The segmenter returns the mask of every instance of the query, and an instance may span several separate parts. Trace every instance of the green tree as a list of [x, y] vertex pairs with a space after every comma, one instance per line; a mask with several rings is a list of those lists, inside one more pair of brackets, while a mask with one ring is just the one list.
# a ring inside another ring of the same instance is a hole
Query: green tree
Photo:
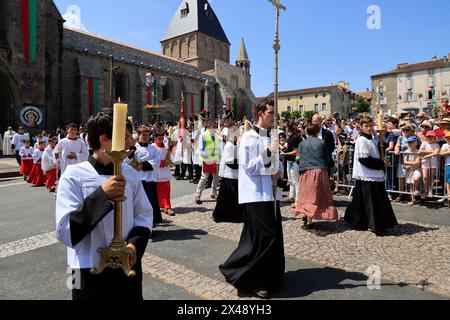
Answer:
[[305, 111], [303, 114], [303, 118], [307, 119], [311, 119], [317, 112], [312, 110], [310, 111]]
[[358, 96], [357, 99], [356, 103], [354, 109], [355, 107], [356, 112], [359, 113], [369, 112], [371, 111], [370, 104], [362, 97]]
[[283, 111], [281, 114], [281, 118], [285, 120], [288, 119], [292, 118], [291, 117], [291, 113], [287, 111]]
[[297, 111], [292, 111], [290, 117], [291, 115], [291, 119], [299, 119], [301, 116], [301, 112]]

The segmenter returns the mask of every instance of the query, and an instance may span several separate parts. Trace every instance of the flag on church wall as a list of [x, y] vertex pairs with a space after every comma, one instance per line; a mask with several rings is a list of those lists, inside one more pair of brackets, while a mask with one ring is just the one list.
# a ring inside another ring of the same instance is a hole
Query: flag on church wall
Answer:
[[37, 51], [37, 0], [21, 0], [21, 10], [22, 30], [24, 46], [24, 51], [25, 59], [27, 64], [32, 64], [36, 61]]
[[91, 77], [88, 77], [88, 87], [89, 107], [89, 115], [91, 115], [98, 112], [98, 104], [99, 106], [98, 99], [98, 79], [95, 79]]
[[238, 105], [237, 100], [235, 97], [232, 102], [232, 112], [233, 110], [234, 114], [237, 114], [237, 109]]

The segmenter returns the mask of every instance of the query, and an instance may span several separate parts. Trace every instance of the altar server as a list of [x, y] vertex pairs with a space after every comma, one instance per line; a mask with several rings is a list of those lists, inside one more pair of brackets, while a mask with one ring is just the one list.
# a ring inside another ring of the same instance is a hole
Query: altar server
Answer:
[[356, 181], [356, 185], [353, 194], [353, 199], [345, 214], [345, 220], [353, 229], [365, 231], [369, 229], [378, 236], [382, 236], [386, 235], [388, 229], [397, 225], [398, 223], [394, 213], [385, 188], [385, 175], [386, 163], [380, 157], [379, 147], [372, 137], [375, 134], [373, 121], [369, 118], [363, 118], [360, 123], [360, 136], [356, 141], [354, 157], [353, 177]]
[[64, 173], [68, 166], [76, 164], [81, 163], [87, 160], [89, 156], [89, 151], [87, 146], [85, 142], [77, 136], [78, 128], [77, 124], [71, 123], [68, 127], [67, 132], [68, 134], [66, 138], [60, 140], [56, 147], [54, 151], [55, 155], [55, 159], [59, 162], [61, 172], [61, 176]]
[[[153, 218], [152, 208], [148, 200], [140, 180], [135, 171], [129, 166], [123, 166], [123, 176], [114, 176], [114, 167], [110, 158], [102, 150], [111, 150], [112, 140], [113, 113], [111, 109], [105, 109], [90, 117], [87, 126], [89, 143], [93, 150], [93, 155], [85, 162], [69, 166], [62, 176], [59, 183], [56, 205], [56, 238], [68, 247], [68, 264], [72, 271], [75, 284], [72, 293], [73, 300], [142, 300], [142, 273], [141, 260], [146, 248], [151, 231]], [[130, 265], [136, 273], [136, 277], [127, 277], [121, 269], [106, 268], [100, 275], [94, 275], [90, 273], [91, 268], [98, 268], [100, 261], [100, 255], [97, 251], [98, 248], [107, 248], [114, 236], [114, 216], [113, 211], [114, 205], [112, 200], [125, 195], [126, 199], [122, 204], [122, 235], [132, 252], [129, 258]]]
[[48, 142], [49, 145], [46, 147], [42, 156], [42, 169], [45, 176], [45, 182], [46, 188], [51, 192], [56, 192], [56, 187], [57, 169], [56, 162], [53, 151], [56, 146], [58, 142], [58, 137], [51, 137]]
[[223, 123], [225, 127], [222, 131], [221, 134], [223, 138], [223, 150], [221, 156], [219, 171], [219, 175], [221, 179], [219, 192], [216, 207], [213, 213], [213, 218], [215, 222], [222, 222], [239, 223], [243, 222], [243, 211], [241, 206], [239, 203], [238, 180], [238, 169], [239, 169], [237, 152], [239, 133], [239, 128], [235, 125], [234, 114], [231, 109], [225, 113]]

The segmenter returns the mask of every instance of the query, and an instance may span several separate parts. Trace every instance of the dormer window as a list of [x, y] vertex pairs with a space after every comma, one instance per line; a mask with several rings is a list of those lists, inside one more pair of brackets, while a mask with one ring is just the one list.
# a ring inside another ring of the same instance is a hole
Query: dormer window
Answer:
[[204, 7], [204, 10], [208, 18], [211, 19], [213, 18], [212, 13], [210, 9], [208, 4], [206, 3]]
[[181, 18], [182, 18], [186, 17], [189, 13], [189, 5], [186, 1], [185, 6], [185, 7], [181, 9]]

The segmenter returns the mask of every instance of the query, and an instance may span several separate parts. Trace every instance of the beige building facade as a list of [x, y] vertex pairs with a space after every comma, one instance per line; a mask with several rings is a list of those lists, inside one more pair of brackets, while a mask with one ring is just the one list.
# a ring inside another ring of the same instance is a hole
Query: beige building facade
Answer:
[[372, 92], [374, 96], [372, 104], [374, 112], [380, 111], [384, 114], [392, 115], [398, 112], [419, 112], [429, 110], [435, 104], [440, 105], [443, 100], [449, 99], [450, 93], [450, 53], [448, 56], [441, 59], [434, 58], [429, 61], [413, 64], [403, 63], [397, 65], [397, 68], [388, 72], [372, 76]]
[[[341, 117], [349, 117], [352, 113], [352, 109], [355, 102], [355, 95], [349, 88], [348, 83], [340, 82], [340, 84], [322, 87], [311, 88], [296, 90], [279, 92], [278, 106], [280, 115], [284, 112], [289, 112], [298, 111], [301, 113], [315, 111], [323, 116], [332, 115], [338, 112]], [[268, 96], [273, 98], [273, 93]]]

